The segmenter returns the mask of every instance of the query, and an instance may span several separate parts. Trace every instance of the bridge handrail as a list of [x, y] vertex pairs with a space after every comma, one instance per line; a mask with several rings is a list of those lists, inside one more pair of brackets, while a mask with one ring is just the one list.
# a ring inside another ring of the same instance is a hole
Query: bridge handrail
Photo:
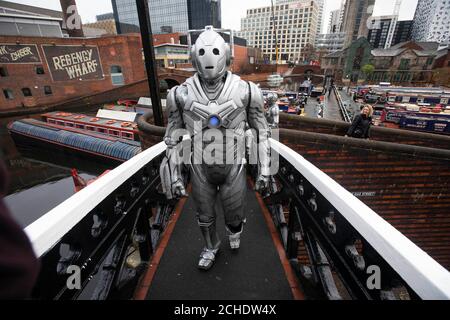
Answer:
[[450, 273], [426, 253], [360, 200], [315, 166], [293, 150], [279, 142], [271, 139], [271, 145], [274, 151], [284, 158], [320, 192], [362, 236], [386, 261], [411, 288], [423, 299], [450, 299]]
[[33, 246], [36, 255], [40, 257], [49, 250], [68, 232], [101, 202], [124, 182], [132, 176], [144, 166], [161, 154], [166, 148], [165, 142], [161, 142], [146, 150], [124, 163], [75, 194], [34, 222], [24, 229], [29, 238]]
[[337, 103], [338, 101], [339, 108], [343, 117], [345, 122], [351, 122], [352, 120], [348, 112], [344, 106], [340, 94], [337, 89], [336, 86], [333, 86], [334, 93], [336, 97]]

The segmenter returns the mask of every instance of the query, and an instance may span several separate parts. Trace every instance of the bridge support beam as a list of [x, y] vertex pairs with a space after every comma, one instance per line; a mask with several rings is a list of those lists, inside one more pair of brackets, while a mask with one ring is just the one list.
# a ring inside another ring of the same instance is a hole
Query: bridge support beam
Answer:
[[143, 49], [145, 60], [146, 69], [152, 104], [154, 123], [155, 125], [163, 127], [164, 123], [159, 90], [159, 83], [157, 75], [156, 63], [153, 44], [151, 24], [149, 14], [148, 1], [136, 0], [136, 3], [140, 26]]

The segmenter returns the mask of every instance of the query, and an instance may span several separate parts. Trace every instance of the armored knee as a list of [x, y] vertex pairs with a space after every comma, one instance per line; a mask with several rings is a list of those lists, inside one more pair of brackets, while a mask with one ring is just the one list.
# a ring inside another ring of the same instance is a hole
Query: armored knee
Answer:
[[198, 213], [197, 212], [197, 216], [198, 224], [201, 226], [209, 226], [215, 222], [215, 217]]

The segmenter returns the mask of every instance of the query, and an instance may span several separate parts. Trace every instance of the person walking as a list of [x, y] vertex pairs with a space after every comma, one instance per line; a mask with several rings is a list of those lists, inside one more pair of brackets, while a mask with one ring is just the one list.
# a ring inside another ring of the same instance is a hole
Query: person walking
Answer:
[[372, 106], [367, 104], [362, 108], [361, 113], [355, 116], [352, 123], [347, 132], [345, 136], [348, 137], [360, 138], [369, 139], [370, 133], [370, 126], [372, 123], [372, 118], [373, 110]]

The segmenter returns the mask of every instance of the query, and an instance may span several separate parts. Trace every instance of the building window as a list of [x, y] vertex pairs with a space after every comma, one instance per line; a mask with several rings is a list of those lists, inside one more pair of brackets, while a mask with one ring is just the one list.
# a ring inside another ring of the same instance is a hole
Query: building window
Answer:
[[51, 86], [44, 86], [44, 91], [45, 95], [52, 95], [52, 91]]
[[32, 96], [32, 93], [30, 89], [28, 88], [22, 88], [22, 92], [25, 97], [29, 97]]
[[3, 89], [3, 93], [6, 99], [11, 100], [15, 99], [14, 98], [14, 96], [12, 90], [8, 89]]
[[45, 72], [43, 66], [36, 66], [36, 74], [41, 75], [45, 74]]
[[9, 75], [7, 70], [6, 67], [0, 67], [0, 77], [7, 77]]
[[409, 59], [402, 59], [401, 58], [400, 63], [399, 69], [402, 70], [407, 70], [409, 69], [409, 65], [410, 61]]
[[124, 85], [124, 79], [121, 67], [116, 65], [112, 66], [111, 67], [111, 76], [112, 84], [115, 85]]

